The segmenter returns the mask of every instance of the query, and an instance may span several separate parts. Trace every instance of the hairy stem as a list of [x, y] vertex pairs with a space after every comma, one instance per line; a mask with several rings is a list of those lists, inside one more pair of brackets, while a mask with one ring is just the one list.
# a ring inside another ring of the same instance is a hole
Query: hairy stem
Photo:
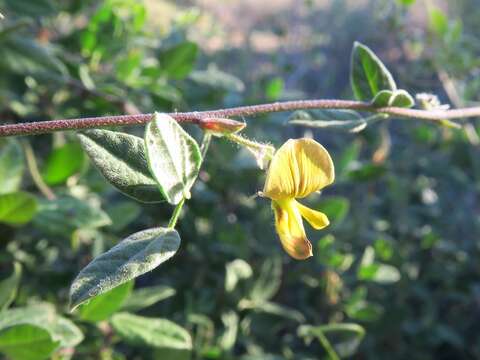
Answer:
[[[480, 107], [475, 107], [446, 110], [423, 110], [392, 107], [376, 108], [369, 103], [356, 101], [342, 100], [318, 99], [320, 100], [305, 100], [278, 102], [208, 111], [175, 113], [168, 114], [179, 122], [184, 122], [200, 124], [203, 118], [226, 118], [234, 116], [252, 116], [265, 113], [290, 111], [304, 109], [348, 109], [375, 113], [386, 114], [396, 117], [408, 118], [439, 122], [449, 119], [456, 119], [480, 116]], [[153, 114], [135, 114], [131, 115], [106, 116], [33, 122], [29, 123], [8, 124], [0, 126], [0, 137], [24, 135], [32, 135], [64, 130], [75, 130], [113, 126], [122, 126], [144, 124], [151, 120]]]
[[168, 226], [169, 229], [174, 229], [178, 220], [179, 217], [182, 209], [185, 202], [185, 198], [182, 198], [182, 199], [176, 206], [169, 221]]

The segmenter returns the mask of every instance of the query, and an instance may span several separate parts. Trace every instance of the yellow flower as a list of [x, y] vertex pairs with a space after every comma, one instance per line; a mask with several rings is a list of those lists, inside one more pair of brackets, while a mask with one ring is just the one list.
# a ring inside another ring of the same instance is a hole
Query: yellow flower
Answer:
[[314, 140], [305, 138], [288, 140], [274, 155], [268, 170], [263, 192], [263, 196], [270, 198], [275, 216], [275, 226], [283, 247], [288, 254], [294, 258], [300, 260], [312, 256], [312, 246], [306, 235], [303, 224], [302, 217], [306, 219], [314, 229], [321, 229], [329, 225], [329, 221], [326, 215], [321, 212], [313, 210], [299, 203], [295, 198], [303, 198], [312, 193], [320, 190], [334, 181], [334, 167], [331, 157], [325, 148]]

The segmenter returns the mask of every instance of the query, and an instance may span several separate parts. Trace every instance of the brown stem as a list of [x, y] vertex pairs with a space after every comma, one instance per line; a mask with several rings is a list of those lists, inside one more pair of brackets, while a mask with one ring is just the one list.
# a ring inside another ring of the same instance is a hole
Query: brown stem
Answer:
[[[263, 113], [280, 112], [304, 109], [347, 109], [388, 114], [392, 116], [442, 122], [446, 119], [455, 119], [480, 116], [480, 107], [476, 107], [447, 110], [422, 110], [393, 107], [375, 108], [371, 104], [364, 102], [344, 100], [305, 100], [278, 102], [208, 111], [173, 113], [168, 114], [179, 122], [199, 124], [203, 118], [226, 118], [234, 116], [252, 116]], [[39, 134], [63, 130], [77, 130], [113, 126], [122, 126], [143, 124], [151, 120], [153, 114], [136, 114], [132, 115], [106, 116], [85, 118], [56, 120], [25, 123], [11, 124], [0, 126], [0, 137]]]

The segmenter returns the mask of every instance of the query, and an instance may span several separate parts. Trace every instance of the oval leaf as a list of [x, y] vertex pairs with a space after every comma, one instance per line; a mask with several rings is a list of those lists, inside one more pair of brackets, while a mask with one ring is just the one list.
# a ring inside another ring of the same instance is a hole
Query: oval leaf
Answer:
[[18, 141], [12, 138], [13, 139], [5, 139], [0, 141], [0, 194], [12, 192], [18, 190], [21, 182], [24, 169], [24, 157], [21, 146]]
[[162, 201], [164, 199], [159, 192], [156, 182], [152, 177], [149, 170], [146, 158], [144, 141], [139, 137], [119, 132], [104, 130], [88, 130], [78, 134], [81, 144], [95, 165], [105, 178], [114, 186], [123, 193], [139, 201], [149, 203]]
[[150, 306], [156, 303], [164, 300], [176, 294], [176, 290], [172, 287], [159, 285], [159, 286], [148, 287], [136, 290], [132, 293], [124, 303], [121, 310], [129, 311], [133, 312]]
[[37, 326], [48, 331], [53, 340], [59, 341], [61, 347], [71, 347], [75, 346], [83, 340], [83, 335], [79, 328], [71, 321], [56, 314], [55, 309], [51, 304], [45, 303], [24, 307], [20, 307], [3, 311], [0, 320], [0, 330], [22, 324], [28, 324]]
[[55, 185], [63, 183], [72, 175], [80, 171], [84, 163], [85, 157], [80, 144], [75, 142], [73, 143], [69, 143], [52, 150], [47, 159], [45, 167], [43, 171], [43, 177], [47, 184], [51, 185]]
[[82, 270], [72, 284], [70, 291], [70, 301], [72, 310], [82, 303], [92, 298], [108, 291], [147, 272], [152, 270], [173, 256], [178, 249], [180, 244], [180, 238], [177, 232], [173, 229], [161, 228], [155, 228], [144, 230], [131, 235], [105, 253], [97, 257]]
[[381, 60], [366, 46], [358, 42], [355, 42], [352, 52], [351, 63], [351, 85], [355, 96], [358, 100], [365, 101], [370, 101], [382, 90], [396, 90], [396, 85], [393, 77]]
[[121, 308], [123, 304], [130, 294], [133, 286], [133, 281], [130, 281], [114, 288], [109, 291], [97, 296], [88, 302], [83, 304], [79, 308], [80, 318], [87, 321], [96, 322], [104, 320], [108, 318], [120, 308]]
[[118, 313], [113, 316], [111, 320], [111, 324], [120, 337], [130, 343], [137, 345], [149, 346], [157, 348], [188, 351], [192, 350], [192, 340], [190, 334], [184, 329], [178, 325], [166, 319], [144, 317], [126, 313]]
[[47, 359], [54, 350], [59, 346], [59, 342], [52, 339], [48, 331], [40, 327], [30, 324], [18, 324], [0, 331], [0, 352], [5, 353], [11, 360], [38, 360]]
[[0, 282], [0, 310], [7, 308], [15, 298], [16, 296], [21, 277], [22, 269], [21, 264], [15, 261], [13, 272], [9, 277]]
[[21, 225], [31, 221], [37, 210], [37, 201], [35, 197], [28, 193], [22, 191], [1, 195], [0, 196], [0, 222], [12, 225]]
[[92, 229], [102, 227], [111, 224], [111, 220], [107, 214], [99, 207], [71, 196], [63, 196], [50, 201], [41, 201], [38, 213], [34, 220], [34, 225], [46, 232], [57, 235], [62, 235], [69, 234], [78, 229]]
[[197, 176], [201, 165], [202, 159], [199, 147], [195, 140], [187, 133], [182, 128], [174, 119], [165, 114], [155, 113], [154, 118], [146, 127], [145, 138], [148, 162], [151, 172], [158, 183], [161, 191], [167, 201], [173, 205], [177, 204], [184, 198], [190, 198], [190, 190]]

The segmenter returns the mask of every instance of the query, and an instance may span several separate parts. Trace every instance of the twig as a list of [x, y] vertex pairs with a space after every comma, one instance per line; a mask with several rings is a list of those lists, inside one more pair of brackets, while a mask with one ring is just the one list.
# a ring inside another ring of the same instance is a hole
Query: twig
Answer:
[[22, 146], [24, 150], [28, 168], [33, 181], [41, 193], [49, 200], [54, 200], [56, 197], [52, 190], [48, 186], [43, 180], [38, 167], [33, 150], [29, 142], [25, 140], [26, 141], [22, 141]]
[[[447, 110], [423, 110], [394, 107], [375, 108], [371, 104], [364, 102], [344, 100], [305, 100], [278, 102], [208, 111], [175, 113], [168, 114], [179, 122], [199, 124], [203, 118], [226, 118], [236, 116], [252, 116], [264, 113], [280, 112], [304, 109], [347, 109], [377, 113], [388, 114], [392, 116], [430, 121], [441, 122], [446, 119], [456, 119], [480, 116], [480, 107], [475, 107]], [[122, 126], [144, 124], [151, 120], [152, 114], [135, 114], [133, 115], [105, 116], [84, 118], [43, 121], [28, 123], [11, 124], [0, 126], [0, 137], [24, 135], [32, 135], [64, 130], [75, 130], [114, 126]]]

